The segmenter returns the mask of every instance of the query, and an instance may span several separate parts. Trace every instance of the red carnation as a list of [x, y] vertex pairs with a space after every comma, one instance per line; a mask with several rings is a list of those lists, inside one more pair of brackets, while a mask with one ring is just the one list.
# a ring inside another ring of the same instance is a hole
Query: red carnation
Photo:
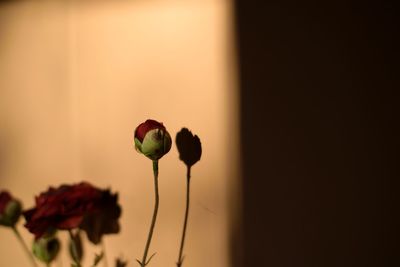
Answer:
[[[113, 198], [108, 197], [111, 195], [109, 190], [101, 190], [92, 186], [88, 183], [83, 182], [75, 185], [63, 185], [57, 188], [51, 188], [46, 192], [40, 194], [36, 199], [36, 207], [24, 212], [26, 222], [25, 226], [30, 232], [34, 234], [36, 239], [41, 237], [47, 232], [55, 229], [64, 230], [68, 230], [80, 227], [86, 217], [97, 215], [101, 215], [105, 207], [109, 210], [114, 210], [114, 216], [109, 220], [113, 220], [113, 224], [118, 224], [117, 220], [120, 215], [120, 208], [117, 203], [117, 195], [112, 195]], [[104, 233], [109, 233], [112, 231], [102, 231], [99, 236]]]

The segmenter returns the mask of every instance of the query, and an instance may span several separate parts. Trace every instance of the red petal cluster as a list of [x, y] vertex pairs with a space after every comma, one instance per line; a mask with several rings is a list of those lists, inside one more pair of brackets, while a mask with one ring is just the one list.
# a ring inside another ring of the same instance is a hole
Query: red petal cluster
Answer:
[[137, 138], [142, 143], [145, 137], [148, 132], [154, 129], [159, 129], [165, 131], [166, 131], [166, 129], [163, 125], [163, 124], [154, 120], [148, 119], [137, 127], [135, 131], [135, 138]]
[[[82, 181], [82, 183], [71, 185], [63, 185], [57, 188], [51, 188], [46, 192], [40, 194], [36, 199], [36, 206], [33, 208], [24, 212], [24, 216], [26, 220], [25, 227], [38, 238], [42, 236], [47, 232], [56, 229], [63, 230], [67, 230], [80, 227], [86, 216], [101, 213], [101, 211], [105, 205], [110, 206], [110, 204], [104, 202], [104, 194], [111, 195], [108, 190], [104, 191], [94, 187], [88, 183]], [[120, 209], [116, 202], [116, 196], [113, 200], [112, 206], [119, 211], [121, 210]]]

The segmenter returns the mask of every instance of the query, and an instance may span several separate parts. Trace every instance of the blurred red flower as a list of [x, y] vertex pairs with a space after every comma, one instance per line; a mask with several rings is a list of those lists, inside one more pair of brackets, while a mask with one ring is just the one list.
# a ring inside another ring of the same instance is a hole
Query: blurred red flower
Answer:
[[[100, 225], [96, 225], [97, 240], [101, 240], [101, 235], [105, 233], [115, 233], [119, 231], [118, 219], [121, 213], [121, 209], [117, 203], [117, 195], [112, 195], [109, 190], [101, 190], [85, 182], [72, 185], [62, 185], [57, 188], [51, 188], [46, 192], [41, 193], [36, 199], [36, 205], [33, 209], [28, 210], [23, 213], [26, 220], [25, 226], [30, 232], [34, 234], [36, 239], [51, 231], [56, 229], [61, 230], [68, 230], [80, 227], [87, 217], [92, 219], [89, 221], [94, 221], [93, 216], [101, 218]], [[113, 225], [113, 229], [103, 229], [109, 225]], [[104, 214], [113, 216], [105, 217]], [[91, 228], [86, 225], [86, 228]], [[88, 231], [84, 229], [89, 235]]]

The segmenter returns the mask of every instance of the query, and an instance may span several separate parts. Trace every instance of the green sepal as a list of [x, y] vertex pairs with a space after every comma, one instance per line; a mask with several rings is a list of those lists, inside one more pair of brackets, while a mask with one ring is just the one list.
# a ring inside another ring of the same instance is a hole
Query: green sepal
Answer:
[[48, 238], [44, 238], [42, 237], [41, 239], [35, 240], [32, 247], [32, 251], [36, 258], [43, 262], [47, 264], [52, 262], [57, 256], [59, 252], [60, 248], [60, 243], [58, 239], [54, 237]]
[[0, 215], [0, 225], [6, 226], [9, 227], [13, 227], [17, 222], [18, 221], [22, 211], [22, 207], [19, 201], [15, 200], [11, 200], [7, 205], [2, 215]]
[[134, 138], [135, 146], [135, 147], [138, 152], [142, 153], [142, 149], [141, 149], [142, 147], [142, 143], [138, 140], [140, 139]]
[[97, 266], [99, 262], [103, 259], [104, 255], [104, 254], [103, 250], [100, 254], [95, 254], [95, 257], [94, 262], [92, 266], [93, 267]]
[[79, 230], [76, 234], [72, 234], [70, 237], [69, 244], [69, 252], [72, 259], [76, 262], [80, 263], [83, 257], [83, 249], [82, 242]]
[[144, 154], [144, 155], [152, 160], [157, 160], [159, 159], [167, 153], [168, 153], [171, 147], [172, 141], [170, 136], [168, 132], [158, 129], [153, 129], [147, 133], [142, 142], [140, 148], [140, 152]]

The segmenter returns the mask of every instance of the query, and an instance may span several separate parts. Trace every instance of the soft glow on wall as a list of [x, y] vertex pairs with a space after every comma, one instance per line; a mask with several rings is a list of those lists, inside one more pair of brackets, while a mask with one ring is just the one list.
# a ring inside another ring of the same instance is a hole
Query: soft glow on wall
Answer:
[[[120, 235], [106, 238], [107, 254], [110, 266], [114, 257], [122, 255], [130, 262], [129, 266], [135, 266], [134, 258], [140, 258], [147, 233], [153, 206], [153, 191], [151, 163], [133, 149], [133, 131], [136, 125], [150, 117], [164, 122], [173, 137], [184, 125], [199, 135], [203, 144], [203, 158], [192, 170], [192, 204], [185, 250], [185, 267], [229, 267], [229, 233], [237, 198], [237, 120], [236, 90], [232, 40], [232, 19], [230, 1], [198, 1], [10, 1], [0, 4], [0, 176], [0, 189], [7, 188], [28, 206], [33, 205], [33, 195], [45, 190], [49, 186], [86, 180], [103, 187], [109, 187], [118, 192], [123, 206], [122, 231]], [[160, 163], [160, 212], [151, 251], [157, 253], [150, 266], [174, 266], [177, 256], [184, 209], [185, 181], [185, 167], [178, 159], [176, 146]], [[11, 232], [0, 227], [0, 266], [24, 266], [28, 264]], [[68, 266], [68, 255], [62, 255], [63, 266]], [[86, 266], [92, 259], [92, 253], [87, 253], [85, 260]], [[29, 241], [32, 237], [23, 230], [25, 239]]]

